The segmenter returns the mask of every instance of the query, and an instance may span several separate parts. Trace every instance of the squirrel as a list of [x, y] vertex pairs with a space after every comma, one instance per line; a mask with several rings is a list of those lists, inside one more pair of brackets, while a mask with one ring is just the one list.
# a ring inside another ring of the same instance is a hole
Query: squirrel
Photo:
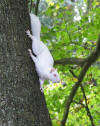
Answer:
[[[28, 29], [26, 32], [29, 38], [31, 38], [32, 42], [32, 50], [30, 49], [28, 49], [30, 57], [31, 57], [35, 64], [35, 66], [37, 73], [39, 77], [40, 85], [40, 89], [43, 93], [43, 89], [42, 85], [44, 82], [44, 80], [49, 80], [53, 82], [54, 83], [58, 83], [60, 80], [59, 74], [58, 73], [56, 68], [55, 70], [54, 66], [53, 68], [54, 62], [53, 58], [48, 48], [47, 47], [40, 39], [41, 24], [39, 18], [35, 15], [31, 13], [30, 14], [30, 19], [31, 25], [32, 35]], [[33, 52], [36, 56], [35, 57], [32, 53], [33, 50]]]

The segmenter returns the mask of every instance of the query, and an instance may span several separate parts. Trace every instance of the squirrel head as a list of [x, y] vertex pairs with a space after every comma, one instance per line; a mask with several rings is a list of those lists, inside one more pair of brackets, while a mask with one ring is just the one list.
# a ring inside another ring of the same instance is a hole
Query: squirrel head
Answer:
[[49, 69], [49, 74], [48, 79], [52, 81], [54, 83], [59, 83], [60, 82], [60, 78], [58, 73], [57, 70], [58, 69], [52, 68]]

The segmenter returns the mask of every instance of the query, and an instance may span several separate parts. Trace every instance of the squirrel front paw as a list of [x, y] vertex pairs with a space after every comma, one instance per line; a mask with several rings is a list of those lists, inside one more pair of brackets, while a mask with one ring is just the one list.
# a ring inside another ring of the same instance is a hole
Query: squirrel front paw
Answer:
[[26, 33], [29, 37], [30, 34], [30, 31], [28, 30], [27, 29]]
[[31, 49], [28, 49], [28, 51], [31, 57], [32, 53]]
[[30, 37], [33, 41], [34, 37], [30, 32], [31, 31], [27, 30], [26, 33], [29, 37], [29, 39]]
[[41, 92], [43, 93], [44, 92], [43, 88], [40, 87]]

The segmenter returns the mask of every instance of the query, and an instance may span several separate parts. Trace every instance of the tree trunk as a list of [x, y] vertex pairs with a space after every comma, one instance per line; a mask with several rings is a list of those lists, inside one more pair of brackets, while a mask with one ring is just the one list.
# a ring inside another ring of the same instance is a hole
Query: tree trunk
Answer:
[[34, 64], [29, 56], [28, 52], [28, 48], [31, 48], [31, 42], [26, 35], [25, 31], [29, 28], [29, 19], [27, 5], [27, 1], [23, 0], [0, 0], [0, 126], [50, 126], [52, 125], [46, 105], [43, 93], [41, 93], [38, 78], [35, 69]]

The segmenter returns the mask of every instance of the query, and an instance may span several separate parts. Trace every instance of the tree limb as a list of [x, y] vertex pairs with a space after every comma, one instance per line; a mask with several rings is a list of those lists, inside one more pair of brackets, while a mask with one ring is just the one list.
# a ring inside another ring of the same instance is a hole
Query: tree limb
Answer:
[[[93, 120], [91, 113], [88, 106], [87, 99], [85, 94], [84, 87], [82, 85], [81, 83], [80, 85], [83, 95], [83, 96], [85, 100], [85, 104], [87, 105], [82, 104], [84, 103], [78, 102], [74, 100], [72, 101], [78, 104], [80, 104], [86, 109], [87, 113], [88, 117], [89, 116], [91, 123], [92, 126], [95, 126]], [[74, 77], [78, 79], [78, 78], [72, 70], [70, 70], [70, 71]]]
[[85, 108], [87, 112], [88, 117], [89, 116], [91, 123], [92, 126], [96, 126], [95, 125], [93, 121], [93, 118], [89, 109], [88, 105], [87, 100], [84, 89], [81, 83], [80, 86], [83, 93], [83, 96], [85, 100], [85, 105], [86, 103]]
[[90, 66], [97, 60], [100, 55], [100, 35], [98, 40], [96, 49], [89, 55], [91, 56], [88, 56], [85, 63], [84, 64], [82, 69], [78, 78], [78, 82], [76, 82], [74, 86], [73, 86], [69, 96], [67, 100], [65, 110], [61, 124], [61, 126], [65, 126], [66, 120], [67, 120], [70, 107], [71, 104], [75, 95], [77, 90], [81, 83], [84, 78], [85, 75]]
[[77, 58], [67, 58], [63, 59], [57, 60], [56, 59], [55, 64], [67, 65], [65, 64], [73, 64], [83, 66], [84, 62], [85, 64], [85, 59]]

